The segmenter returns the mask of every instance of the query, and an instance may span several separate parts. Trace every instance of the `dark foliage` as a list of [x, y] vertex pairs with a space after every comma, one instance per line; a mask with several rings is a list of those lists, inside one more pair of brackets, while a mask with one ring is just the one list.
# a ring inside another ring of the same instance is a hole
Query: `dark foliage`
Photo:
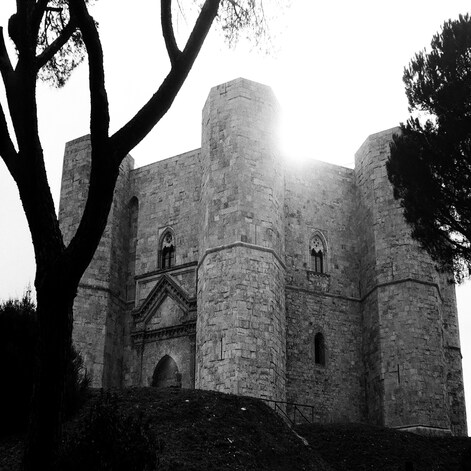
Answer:
[[22, 430], [27, 424], [28, 417], [27, 412], [32, 390], [33, 369], [37, 327], [35, 306], [31, 300], [29, 294], [25, 294], [22, 300], [10, 300], [0, 305], [0, 369], [3, 379], [0, 391], [0, 434]]
[[116, 396], [110, 393], [106, 393], [102, 392], [101, 397], [99, 401], [93, 404], [84, 420], [84, 430], [78, 442], [74, 439], [63, 444], [62, 453], [54, 467], [57, 471], [79, 471], [83, 470], [94, 471], [103, 471], [107, 470], [120, 471], [139, 471], [156, 469], [157, 457], [154, 448], [155, 440], [150, 432], [149, 419], [143, 417], [142, 413], [135, 416], [121, 416], [118, 411]]
[[401, 132], [395, 136], [391, 148], [391, 154], [387, 167], [389, 178], [394, 187], [394, 194], [404, 207], [406, 220], [412, 225], [412, 234], [430, 254], [443, 270], [453, 270], [458, 282], [470, 274], [471, 260], [471, 42], [471, 18], [467, 15], [460, 16], [458, 20], [445, 22], [441, 32], [433, 37], [430, 52], [423, 51], [417, 54], [403, 74], [411, 115], [406, 124], [401, 124]]
[[[0, 305], [0, 370], [3, 376], [3, 383], [0, 389], [0, 435], [4, 435], [25, 430], [28, 422], [33, 383], [36, 347], [38, 334], [37, 330], [36, 309], [28, 291], [21, 300], [8, 300]], [[72, 346], [70, 357], [70, 362], [67, 369], [66, 388], [64, 400], [64, 413], [66, 417], [71, 416], [82, 404], [86, 395], [89, 381], [83, 369], [83, 360]]]

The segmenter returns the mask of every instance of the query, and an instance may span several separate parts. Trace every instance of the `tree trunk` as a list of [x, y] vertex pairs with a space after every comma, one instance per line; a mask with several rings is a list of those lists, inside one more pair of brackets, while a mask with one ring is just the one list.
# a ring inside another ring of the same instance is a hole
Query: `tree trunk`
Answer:
[[50, 469], [52, 463], [59, 444], [61, 433], [61, 421], [66, 367], [71, 346], [73, 317], [72, 310], [75, 294], [77, 289], [65, 289], [64, 282], [59, 275], [49, 276], [49, 282], [41, 287], [37, 288], [37, 310], [39, 329], [36, 364], [36, 374], [31, 407], [31, 416], [25, 450], [23, 466], [25, 471]]

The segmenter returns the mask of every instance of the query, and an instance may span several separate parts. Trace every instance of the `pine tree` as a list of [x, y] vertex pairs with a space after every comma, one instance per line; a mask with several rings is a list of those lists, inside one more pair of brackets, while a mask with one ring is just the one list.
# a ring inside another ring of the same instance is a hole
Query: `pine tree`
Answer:
[[422, 51], [416, 54], [404, 72], [404, 80], [411, 116], [405, 124], [401, 124], [400, 131], [393, 139], [390, 158], [387, 164], [388, 176], [394, 188], [394, 196], [401, 201], [406, 219], [412, 226], [412, 235], [430, 254], [442, 270], [454, 272], [457, 282], [470, 275], [471, 261], [471, 43], [471, 18], [467, 15], [444, 23], [442, 30], [433, 37], [430, 52]]

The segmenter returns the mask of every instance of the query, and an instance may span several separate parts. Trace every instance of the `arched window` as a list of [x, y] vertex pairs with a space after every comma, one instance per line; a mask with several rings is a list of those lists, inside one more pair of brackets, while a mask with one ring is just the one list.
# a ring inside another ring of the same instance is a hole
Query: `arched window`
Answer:
[[314, 358], [315, 364], [323, 366], [325, 366], [325, 343], [323, 334], [319, 332], [315, 335], [314, 340]]
[[175, 245], [173, 233], [169, 230], [164, 233], [164, 234], [161, 240], [160, 255], [160, 268], [164, 269], [169, 268], [175, 265]]
[[325, 249], [324, 244], [320, 236], [317, 235], [312, 238], [310, 245], [311, 268], [314, 272], [319, 273], [325, 273]]

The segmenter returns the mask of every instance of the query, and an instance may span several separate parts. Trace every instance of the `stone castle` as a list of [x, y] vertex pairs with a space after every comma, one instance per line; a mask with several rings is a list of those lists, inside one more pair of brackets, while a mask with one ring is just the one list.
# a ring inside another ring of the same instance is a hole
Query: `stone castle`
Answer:
[[[75, 305], [74, 341], [82, 353], [94, 386], [115, 387], [138, 385], [199, 388], [312, 405], [317, 421], [355, 421], [434, 433], [466, 434], [466, 419], [457, 315], [454, 286], [436, 271], [431, 260], [411, 238], [400, 207], [394, 199], [385, 166], [394, 129], [371, 135], [357, 152], [354, 170], [313, 160], [300, 166], [293, 166], [281, 156], [276, 143], [278, 105], [270, 87], [239, 78], [211, 89], [202, 114], [202, 148], [136, 169], [130, 156], [123, 162], [108, 223], [95, 257], [82, 279]], [[76, 230], [87, 193], [90, 141], [85, 136], [66, 144], [60, 204], [60, 224], [68, 242]]]

